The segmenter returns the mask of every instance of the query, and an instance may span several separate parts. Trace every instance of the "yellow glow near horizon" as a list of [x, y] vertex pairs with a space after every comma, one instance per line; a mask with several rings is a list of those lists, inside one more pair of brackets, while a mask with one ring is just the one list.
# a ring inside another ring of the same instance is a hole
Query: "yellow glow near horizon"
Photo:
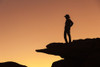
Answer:
[[14, 61], [20, 63], [20, 64], [24, 64], [29, 67], [50, 67], [53, 62], [61, 59], [61, 58], [57, 56], [49, 55], [41, 53], [36, 53], [35, 50], [45, 48], [46, 45], [53, 42], [64, 42], [64, 38], [63, 37], [65, 20], [64, 16], [65, 14], [69, 14], [70, 15], [72, 20], [74, 23], [73, 27], [71, 29], [71, 33], [73, 41], [75, 39], [93, 38], [100, 37], [100, 4], [98, 1], [98, 0], [63, 0], [0, 0], [0, 54], [0, 62], [10, 61]]

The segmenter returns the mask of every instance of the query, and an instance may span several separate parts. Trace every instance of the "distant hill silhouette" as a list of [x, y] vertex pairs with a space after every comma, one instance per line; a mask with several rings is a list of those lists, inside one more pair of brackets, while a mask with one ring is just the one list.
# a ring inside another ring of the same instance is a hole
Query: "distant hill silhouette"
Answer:
[[100, 38], [95, 38], [97, 39], [86, 39], [82, 40], [84, 39], [76, 40], [75, 40], [69, 44], [61, 43], [51, 43], [47, 45], [45, 49], [40, 49], [36, 50], [37, 52], [48, 53], [46, 54], [56, 55], [61, 57], [65, 59], [57, 61], [52, 64], [52, 67], [100, 67]]
[[6, 62], [0, 63], [0, 67], [27, 67], [27, 66], [19, 64], [15, 62], [9, 61], [10, 62]]

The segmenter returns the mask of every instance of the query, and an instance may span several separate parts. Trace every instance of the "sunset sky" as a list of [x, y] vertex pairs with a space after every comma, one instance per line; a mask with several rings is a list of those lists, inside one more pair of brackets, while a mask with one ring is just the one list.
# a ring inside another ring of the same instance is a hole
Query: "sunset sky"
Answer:
[[100, 37], [100, 0], [0, 0], [0, 62], [11, 61], [13, 61], [18, 62], [18, 63], [27, 65], [29, 67], [50, 67], [53, 62], [62, 59], [58, 56], [48, 55], [47, 54], [39, 53], [35, 52], [36, 49], [40, 49], [45, 48], [46, 45], [53, 42], [63, 42], [64, 44], [64, 36], [63, 38], [64, 30], [65, 18], [63, 17], [67, 14], [69, 14], [71, 18], [74, 23], [73, 27], [71, 29], [72, 40], [90, 38], [95, 38]]

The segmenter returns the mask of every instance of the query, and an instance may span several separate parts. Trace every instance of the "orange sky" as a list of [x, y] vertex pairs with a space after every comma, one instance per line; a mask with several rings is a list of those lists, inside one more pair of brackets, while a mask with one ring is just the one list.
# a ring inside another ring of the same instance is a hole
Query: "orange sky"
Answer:
[[7, 61], [14, 61], [19, 63], [24, 64], [30, 67], [50, 67], [52, 63], [53, 62], [61, 59], [60, 58], [60, 57], [39, 53], [36, 53], [35, 50], [38, 49], [45, 48], [45, 47], [48, 43], [55, 42], [64, 42], [63, 34], [65, 21], [64, 15], [67, 14], [69, 14], [70, 15], [72, 20], [74, 23], [74, 24], [71, 30], [72, 37], [73, 41], [75, 39], [93, 38], [100, 37], [100, 15], [100, 1], [98, 0], [0, 0], [0, 54], [0, 62]]

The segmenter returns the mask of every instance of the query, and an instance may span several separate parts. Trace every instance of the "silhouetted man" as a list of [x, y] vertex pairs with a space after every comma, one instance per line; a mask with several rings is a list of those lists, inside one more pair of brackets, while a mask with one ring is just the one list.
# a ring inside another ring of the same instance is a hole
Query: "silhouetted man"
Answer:
[[65, 42], [68, 43], [66, 35], [68, 35], [69, 39], [69, 43], [71, 43], [71, 40], [70, 29], [73, 24], [73, 22], [71, 20], [69, 15], [68, 14], [64, 16], [66, 19], [65, 25], [64, 36]]

